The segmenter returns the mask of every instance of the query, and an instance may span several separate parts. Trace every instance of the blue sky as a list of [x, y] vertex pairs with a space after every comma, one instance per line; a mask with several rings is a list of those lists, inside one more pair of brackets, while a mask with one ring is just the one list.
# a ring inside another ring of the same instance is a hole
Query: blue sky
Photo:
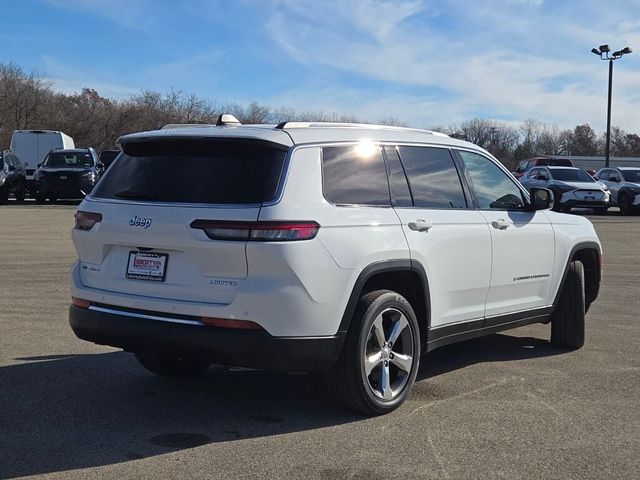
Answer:
[[613, 124], [640, 133], [640, 0], [619, 0], [605, 4], [591, 0], [439, 0], [223, 0], [4, 0], [3, 5], [3, 28], [0, 32], [0, 62], [15, 62], [28, 71], [34, 69], [53, 81], [55, 88], [69, 92], [91, 86], [104, 96], [125, 97], [145, 89], [166, 91], [172, 88], [220, 102], [260, 102], [274, 107], [287, 106], [300, 111], [319, 110], [354, 114], [371, 122], [391, 116], [416, 127], [447, 125], [477, 116], [515, 123], [531, 117], [567, 128], [586, 121], [599, 130], [605, 129], [607, 67], [589, 49], [605, 42], [618, 49], [628, 45], [639, 50], [615, 63]]

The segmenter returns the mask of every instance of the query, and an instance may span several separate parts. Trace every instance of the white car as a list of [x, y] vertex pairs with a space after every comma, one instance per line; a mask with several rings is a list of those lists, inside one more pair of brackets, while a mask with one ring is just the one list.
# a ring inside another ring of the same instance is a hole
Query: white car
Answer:
[[414, 382], [421, 355], [439, 346], [527, 324], [551, 322], [551, 343], [569, 349], [583, 346], [585, 311], [598, 295], [602, 260], [601, 245], [588, 219], [551, 212], [552, 194], [548, 189], [534, 189], [531, 196], [498, 161], [478, 146], [429, 131], [357, 124], [285, 123], [275, 126], [244, 126], [221, 119], [218, 126], [161, 130], [127, 135], [118, 140], [124, 151], [78, 208], [73, 240], [79, 257], [71, 272], [70, 325], [79, 338], [132, 351], [145, 368], [160, 375], [179, 376], [202, 373], [211, 363], [290, 371], [325, 371], [346, 404], [368, 414], [387, 413], [402, 404]]
[[606, 213], [610, 203], [611, 196], [607, 185], [596, 180], [584, 170], [575, 167], [553, 166], [534, 167], [518, 180], [526, 187], [549, 188], [554, 194], [554, 209], [568, 214], [572, 208], [591, 208], [600, 213]]
[[622, 214], [627, 215], [636, 214], [640, 213], [640, 167], [607, 167], [599, 170], [595, 176], [599, 181], [607, 186], [611, 193], [611, 200], [612, 206], [618, 206]]

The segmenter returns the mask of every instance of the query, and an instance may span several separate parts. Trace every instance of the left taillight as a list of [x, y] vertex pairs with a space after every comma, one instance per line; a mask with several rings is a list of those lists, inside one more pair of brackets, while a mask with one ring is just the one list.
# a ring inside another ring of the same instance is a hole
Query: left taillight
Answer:
[[320, 226], [317, 222], [311, 221], [289, 221], [285, 222], [269, 221], [247, 222], [206, 220], [199, 219], [194, 221], [190, 224], [191, 228], [203, 230], [209, 238], [215, 240], [272, 242], [308, 240], [314, 238], [317, 234]]
[[102, 216], [100, 213], [81, 211], [77, 211], [74, 216], [75, 218], [75, 229], [87, 231], [92, 229], [95, 224], [102, 221]]
[[77, 307], [82, 308], [88, 308], [91, 306], [91, 302], [85, 299], [78, 298], [76, 297], [72, 297], [72, 304]]

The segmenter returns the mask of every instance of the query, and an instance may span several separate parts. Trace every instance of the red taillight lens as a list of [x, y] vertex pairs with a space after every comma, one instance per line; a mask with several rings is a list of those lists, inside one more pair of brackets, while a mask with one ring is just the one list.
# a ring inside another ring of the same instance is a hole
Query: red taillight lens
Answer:
[[272, 221], [252, 222], [216, 221], [210, 220], [196, 220], [191, 223], [191, 228], [203, 230], [208, 237], [215, 240], [258, 241], [264, 242], [277, 241], [292, 241], [313, 239], [316, 236], [320, 226], [317, 222], [310, 221], [298, 222], [276, 222]]
[[220, 318], [206, 317], [201, 317], [201, 320], [205, 325], [223, 328], [237, 329], [248, 330], [263, 330], [257, 323], [251, 321], [243, 320], [224, 319]]
[[91, 304], [90, 301], [84, 299], [73, 297], [72, 298], [72, 304], [77, 307], [82, 308], [89, 308]]
[[100, 213], [77, 211], [74, 216], [75, 218], [75, 228], [79, 230], [91, 230], [95, 224], [102, 221], [102, 216]]

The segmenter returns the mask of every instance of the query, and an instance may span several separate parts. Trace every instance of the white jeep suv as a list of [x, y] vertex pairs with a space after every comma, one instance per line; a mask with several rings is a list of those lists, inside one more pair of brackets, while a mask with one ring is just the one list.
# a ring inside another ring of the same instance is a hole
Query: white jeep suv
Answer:
[[414, 382], [421, 355], [439, 346], [527, 324], [551, 322], [551, 343], [569, 349], [583, 346], [585, 312], [597, 296], [601, 277], [601, 247], [591, 223], [585, 218], [550, 211], [554, 198], [549, 190], [533, 188], [530, 195], [498, 161], [478, 146], [429, 131], [368, 125], [284, 123], [276, 126], [229, 125], [221, 119], [217, 126], [161, 130], [127, 135], [119, 139], [123, 152], [77, 209], [73, 240], [79, 257], [71, 272], [70, 324], [78, 338], [134, 352], [143, 367], [159, 375], [177, 376], [194, 375], [215, 364], [290, 371], [324, 371], [346, 404], [369, 414], [387, 413], [402, 404]]

